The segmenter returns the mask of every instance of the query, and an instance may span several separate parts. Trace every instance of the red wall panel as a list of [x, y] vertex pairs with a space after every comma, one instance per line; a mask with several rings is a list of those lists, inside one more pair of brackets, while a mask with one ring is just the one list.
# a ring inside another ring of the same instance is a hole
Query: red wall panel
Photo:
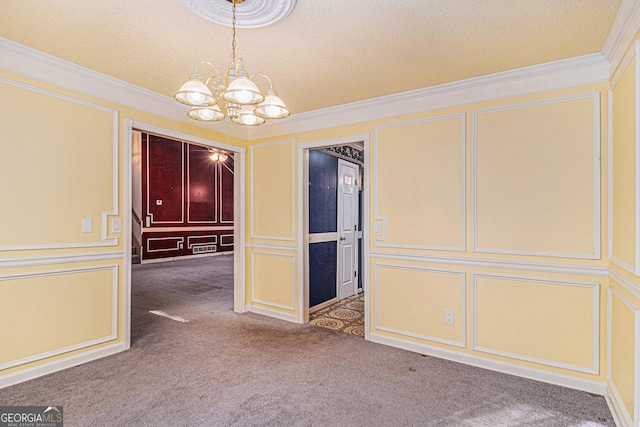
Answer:
[[187, 171], [189, 192], [188, 193], [188, 202], [187, 219], [189, 223], [217, 224], [218, 220], [218, 205], [217, 201], [218, 185], [218, 171], [219, 167], [218, 162], [211, 161], [208, 149], [198, 146], [188, 145]]
[[219, 196], [221, 209], [220, 210], [220, 223], [233, 223], [234, 219], [234, 181], [233, 164], [229, 165], [229, 159], [225, 162], [220, 164], [219, 170], [220, 178], [220, 194]]
[[184, 213], [182, 205], [184, 194], [184, 143], [165, 139], [152, 135], [148, 135], [146, 155], [147, 188], [142, 194], [146, 194], [147, 213], [151, 218], [151, 224], [181, 224], [184, 220]]
[[215, 162], [211, 160], [208, 148], [143, 133], [142, 155], [143, 212], [147, 212], [143, 221], [143, 259], [181, 256], [214, 252], [233, 251], [233, 246], [234, 191], [233, 180], [233, 160], [231, 156], [224, 162]]

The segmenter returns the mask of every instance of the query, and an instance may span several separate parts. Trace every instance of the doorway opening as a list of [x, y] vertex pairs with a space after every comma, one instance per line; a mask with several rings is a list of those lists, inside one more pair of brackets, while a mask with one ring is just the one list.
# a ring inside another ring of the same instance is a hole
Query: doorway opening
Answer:
[[[126, 120], [125, 163], [125, 236], [125, 307], [124, 334], [127, 347], [131, 346], [132, 326], [132, 269], [136, 268], [134, 277], [142, 284], [159, 287], [157, 295], [166, 295], [164, 301], [158, 299], [151, 288], [141, 294], [136, 288], [136, 310], [143, 306], [147, 317], [149, 313], [173, 320], [189, 322], [181, 313], [163, 310], [162, 303], [168, 307], [180, 307], [193, 316], [206, 311], [197, 305], [213, 297], [217, 306], [239, 312], [244, 312], [244, 251], [240, 250], [244, 243], [244, 173], [245, 149], [153, 126]], [[142, 265], [131, 266], [135, 260], [135, 252], [142, 256]], [[160, 305], [156, 307], [139, 304], [141, 298]], [[140, 313], [135, 312], [136, 325], [140, 325]]]
[[339, 330], [368, 338], [369, 323], [367, 318], [368, 308], [367, 278], [365, 268], [368, 255], [366, 240], [367, 208], [367, 186], [365, 180], [367, 169], [367, 150], [369, 134], [345, 138], [300, 144], [299, 159], [302, 172], [301, 199], [303, 205], [301, 222], [303, 226], [302, 252], [304, 261], [303, 312], [303, 321], [332, 329]]
[[234, 249], [234, 155], [219, 148], [213, 148], [148, 132], [133, 130], [132, 143], [132, 263], [145, 263], [171, 261], [179, 259], [214, 256], [231, 253]]

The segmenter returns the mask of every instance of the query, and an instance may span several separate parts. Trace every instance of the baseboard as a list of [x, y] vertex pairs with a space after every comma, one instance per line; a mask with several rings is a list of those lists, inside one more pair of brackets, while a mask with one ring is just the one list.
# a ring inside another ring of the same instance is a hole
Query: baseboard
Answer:
[[615, 423], [619, 427], [633, 427], [633, 423], [613, 383], [609, 380], [606, 390], [605, 398]]
[[329, 300], [309, 308], [309, 314], [312, 314], [316, 312], [334, 304], [338, 302], [338, 298], [333, 298]]
[[285, 313], [278, 311], [262, 307], [252, 305], [248, 305], [245, 307], [245, 311], [253, 312], [254, 313], [287, 321], [295, 323], [303, 323], [297, 315]]
[[124, 351], [126, 348], [124, 343], [120, 342], [108, 346], [85, 352], [47, 363], [6, 375], [0, 377], [0, 389], [23, 382], [66, 369], [108, 356]]
[[166, 262], [197, 258], [202, 258], [207, 257], [229, 255], [233, 255], [233, 251], [226, 251], [224, 252], [217, 252], [201, 254], [189, 255], [179, 256], [175, 257], [157, 258], [141, 260], [141, 264], [149, 264]]
[[533, 368], [516, 365], [483, 357], [413, 342], [370, 332], [370, 341], [415, 352], [456, 362], [491, 370], [526, 378], [602, 395], [606, 395], [606, 384], [599, 382], [546, 371]]

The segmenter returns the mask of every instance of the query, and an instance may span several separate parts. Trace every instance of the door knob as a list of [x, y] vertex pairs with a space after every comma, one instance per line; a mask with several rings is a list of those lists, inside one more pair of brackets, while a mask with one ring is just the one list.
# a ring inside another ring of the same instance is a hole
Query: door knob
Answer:
[[347, 239], [343, 236], [341, 236], [340, 239], [342, 241], [346, 240]]

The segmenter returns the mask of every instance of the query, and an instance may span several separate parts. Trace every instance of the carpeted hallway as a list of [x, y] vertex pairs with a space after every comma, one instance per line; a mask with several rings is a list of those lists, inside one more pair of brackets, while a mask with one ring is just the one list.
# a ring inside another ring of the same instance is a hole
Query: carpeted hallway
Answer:
[[[213, 257], [133, 266], [132, 348], [126, 352], [0, 390], [0, 405], [60, 405], [64, 406], [65, 426], [520, 426], [614, 426], [603, 397], [459, 364], [368, 342], [357, 336], [310, 325], [299, 325], [250, 313], [237, 314], [232, 311], [232, 256]], [[151, 314], [148, 310], [158, 310], [189, 320], [185, 323]]]

